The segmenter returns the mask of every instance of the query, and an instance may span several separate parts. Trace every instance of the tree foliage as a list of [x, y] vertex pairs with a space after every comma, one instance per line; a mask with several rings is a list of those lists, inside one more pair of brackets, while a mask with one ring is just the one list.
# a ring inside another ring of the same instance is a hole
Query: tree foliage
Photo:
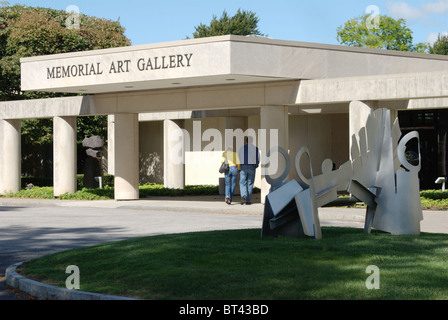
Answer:
[[366, 47], [380, 49], [404, 51], [423, 52], [427, 51], [427, 45], [423, 43], [413, 44], [412, 30], [406, 26], [406, 21], [403, 19], [396, 20], [388, 16], [384, 15], [379, 15], [379, 22], [377, 28], [372, 22], [371, 26], [367, 24], [368, 15], [363, 15], [349, 20], [342, 26], [337, 29], [337, 40], [344, 45], [359, 47]]
[[80, 13], [80, 29], [66, 27], [70, 13], [65, 11], [43, 8], [28, 7], [16, 5], [0, 7], [0, 100], [10, 100], [36, 98], [43, 98], [64, 95], [60, 94], [29, 92], [21, 92], [20, 87], [20, 58], [27, 57], [107, 48], [130, 45], [130, 41], [124, 35], [124, 29], [118, 22], [87, 16]]
[[216, 15], [214, 15], [209, 25], [200, 24], [196, 26], [193, 35], [194, 38], [198, 38], [215, 36], [232, 34], [235, 35], [252, 35], [265, 36], [259, 31], [258, 27], [259, 19], [254, 12], [239, 9], [234, 16], [230, 17], [225, 10], [219, 20]]
[[448, 55], [448, 35], [440, 35], [439, 33], [438, 38], [434, 43], [433, 45], [430, 45], [429, 49], [429, 53], [434, 54], [444, 55]]
[[[71, 95], [62, 93], [28, 92], [21, 92], [20, 58], [27, 57], [118, 47], [130, 45], [130, 41], [124, 34], [125, 30], [118, 21], [113, 21], [79, 14], [80, 21], [79, 28], [70, 28], [66, 23], [71, 23], [70, 12], [45, 8], [28, 7], [19, 5], [7, 6], [4, 1], [0, 7], [0, 101], [46, 98]], [[25, 134], [28, 142], [35, 145], [44, 145], [52, 142], [52, 119], [44, 120], [23, 120], [22, 125], [22, 133]], [[86, 117], [78, 119], [78, 130], [83, 138], [83, 132], [101, 132], [104, 139], [106, 117]]]

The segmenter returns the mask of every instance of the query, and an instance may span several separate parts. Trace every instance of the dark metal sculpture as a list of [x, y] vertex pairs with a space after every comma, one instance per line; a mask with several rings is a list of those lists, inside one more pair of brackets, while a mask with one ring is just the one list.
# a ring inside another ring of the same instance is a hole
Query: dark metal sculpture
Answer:
[[102, 162], [104, 141], [98, 136], [91, 136], [83, 140], [83, 147], [87, 147], [86, 153], [88, 156], [85, 161], [84, 172], [84, 188], [95, 188], [102, 187], [103, 172], [102, 167]]

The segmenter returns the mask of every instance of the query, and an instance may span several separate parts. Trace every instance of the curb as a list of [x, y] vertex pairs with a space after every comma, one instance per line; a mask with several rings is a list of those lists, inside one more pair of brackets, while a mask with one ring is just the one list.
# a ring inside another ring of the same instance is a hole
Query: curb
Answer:
[[244, 210], [233, 208], [227, 208], [205, 207], [194, 207], [190, 208], [188, 207], [172, 206], [154, 205], [150, 207], [148, 206], [140, 206], [134, 205], [136, 206], [122, 206], [118, 208], [127, 209], [139, 209], [141, 210], [146, 209], [150, 209], [156, 211], [165, 211], [180, 212], [203, 213], [228, 214], [232, 214], [239, 215], [237, 214], [258, 215], [263, 215], [263, 211], [257, 210], [256, 209], [252, 210]]
[[6, 285], [19, 290], [41, 300], [140, 300], [136, 299], [118, 296], [100, 294], [68, 289], [45, 284], [26, 278], [18, 274], [15, 270], [24, 262], [20, 262], [11, 266], [6, 269]]
[[263, 215], [263, 209], [257, 204], [255, 204], [249, 208], [238, 208], [240, 205], [235, 204], [231, 206], [218, 207], [205, 205], [192, 207], [188, 206], [183, 206], [180, 204], [170, 205], [155, 203], [150, 205], [136, 201], [124, 201], [94, 200], [90, 201], [76, 200], [48, 200], [18, 199], [0, 198], [0, 206], [27, 206], [40, 207], [44, 206], [59, 207], [75, 207], [98, 208], [123, 209], [149, 210], [158, 211], [188, 212], [201, 213], [235, 214]]
[[[241, 206], [237, 203], [230, 206], [217, 207], [203, 204], [193, 207], [176, 204], [167, 205], [162, 203], [145, 204], [145, 202], [133, 201], [121, 201], [97, 200], [93, 201], [71, 200], [48, 200], [20, 199], [0, 198], [0, 205], [7, 206], [31, 206], [35, 207], [40, 206], [75, 207], [99, 208], [122, 209], [148, 210], [161, 211], [185, 212], [204, 213], [231, 214], [236, 214], [259, 215], [263, 216], [264, 210], [264, 206], [257, 203], [249, 207], [245, 206]], [[355, 213], [335, 212], [329, 212], [326, 210], [331, 210], [331, 207], [325, 207], [319, 209], [319, 216], [322, 218], [364, 222], [365, 218], [365, 209]]]

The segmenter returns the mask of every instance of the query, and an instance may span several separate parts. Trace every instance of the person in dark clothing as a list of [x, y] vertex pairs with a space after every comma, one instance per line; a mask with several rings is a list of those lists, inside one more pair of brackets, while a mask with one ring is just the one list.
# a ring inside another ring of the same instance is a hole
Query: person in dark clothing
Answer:
[[241, 169], [240, 174], [240, 182], [241, 204], [251, 204], [252, 197], [256, 170], [259, 165], [259, 159], [260, 157], [258, 148], [252, 144], [252, 137], [245, 137], [245, 144], [240, 148], [239, 153], [240, 165]]

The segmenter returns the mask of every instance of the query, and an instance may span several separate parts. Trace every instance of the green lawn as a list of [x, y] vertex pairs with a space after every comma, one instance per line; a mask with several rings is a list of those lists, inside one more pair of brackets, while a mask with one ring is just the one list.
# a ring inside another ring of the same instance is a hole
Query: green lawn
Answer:
[[[207, 232], [158, 236], [122, 241], [55, 254], [25, 263], [20, 273], [39, 280], [50, 279], [50, 283], [65, 287], [65, 281], [68, 276], [65, 272], [66, 266], [73, 265], [79, 266], [81, 290], [149, 299], [187, 299], [200, 300], [233, 299], [241, 300], [252, 299], [262, 300], [343, 299], [448, 299], [448, 234], [422, 234], [418, 236], [394, 236], [374, 230], [372, 234], [366, 236], [361, 229], [325, 227], [323, 231], [323, 239], [260, 238], [261, 230], [246, 230]], [[380, 274], [380, 289], [372, 290], [366, 289], [366, 281], [370, 274], [366, 273], [366, 268], [371, 265], [378, 266]]]

